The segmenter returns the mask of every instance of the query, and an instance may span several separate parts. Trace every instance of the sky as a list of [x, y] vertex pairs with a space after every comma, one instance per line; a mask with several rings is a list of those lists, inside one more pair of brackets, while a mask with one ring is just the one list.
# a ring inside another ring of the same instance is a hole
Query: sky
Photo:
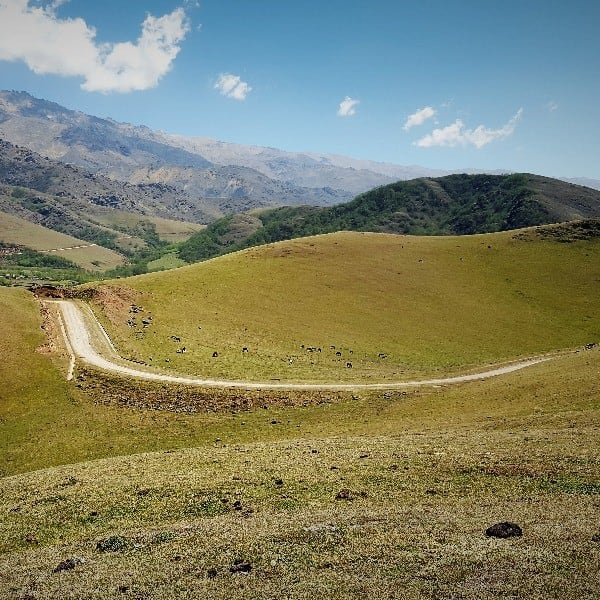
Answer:
[[290, 150], [339, 154], [358, 158], [443, 169], [479, 168], [534, 172], [550, 176], [600, 178], [600, 2], [596, 0], [373, 0], [145, 0], [0, 0], [0, 89], [24, 91], [86, 113], [173, 133]]

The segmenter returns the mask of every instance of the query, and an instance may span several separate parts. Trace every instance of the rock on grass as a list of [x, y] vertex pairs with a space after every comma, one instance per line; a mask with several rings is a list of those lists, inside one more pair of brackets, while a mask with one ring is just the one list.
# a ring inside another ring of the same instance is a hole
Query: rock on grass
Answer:
[[520, 526], [514, 523], [510, 522], [502, 522], [494, 524], [486, 529], [486, 536], [491, 537], [502, 538], [517, 537], [521, 537], [523, 532]]
[[53, 569], [53, 573], [56, 573], [67, 570], [73, 570], [77, 565], [85, 562], [84, 558], [76, 557], [71, 557], [73, 558], [68, 558], [62, 561]]

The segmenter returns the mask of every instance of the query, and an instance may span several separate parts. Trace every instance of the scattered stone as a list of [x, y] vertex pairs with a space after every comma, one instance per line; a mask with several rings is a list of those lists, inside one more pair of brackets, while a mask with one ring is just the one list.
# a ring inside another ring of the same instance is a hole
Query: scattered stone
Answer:
[[128, 544], [127, 540], [121, 536], [115, 535], [98, 541], [96, 545], [96, 549], [101, 552], [116, 552], [127, 548]]
[[428, 489], [424, 492], [428, 495], [436, 495], [438, 494], [437, 490], [433, 489]]
[[212, 568], [207, 571], [207, 575], [210, 579], [214, 579], [217, 575], [218, 573], [217, 569], [213, 568]]
[[362, 454], [358, 457], [361, 459], [369, 458], [369, 454]]
[[242, 510], [242, 504], [240, 500], [235, 500], [233, 504], [233, 508], [238, 511]]
[[352, 501], [355, 497], [351, 490], [347, 488], [344, 488], [338, 492], [335, 497], [336, 500], [343, 500]]
[[58, 485], [63, 488], [72, 486], [78, 483], [78, 481], [75, 477], [71, 476], [66, 480], [66, 481]]
[[508, 522], [503, 522], [492, 525], [486, 530], [486, 536], [490, 537], [505, 538], [514, 537], [518, 537], [522, 536], [522, 530], [520, 526], [514, 523]]
[[274, 484], [278, 486], [284, 485], [283, 484], [283, 480], [281, 479], [275, 479]]
[[246, 574], [250, 572], [252, 568], [252, 566], [250, 562], [238, 559], [234, 561], [234, 564], [230, 568], [230, 573], [239, 573]]
[[600, 533], [597, 533], [592, 536], [591, 541], [598, 543], [600, 543]]
[[127, 593], [129, 590], [130, 589], [129, 586], [125, 585], [121, 585], [119, 586], [118, 587], [118, 591], [121, 593]]
[[62, 561], [53, 569], [53, 573], [55, 573], [67, 570], [73, 570], [77, 565], [85, 562], [84, 558], [76, 557], [68, 558]]

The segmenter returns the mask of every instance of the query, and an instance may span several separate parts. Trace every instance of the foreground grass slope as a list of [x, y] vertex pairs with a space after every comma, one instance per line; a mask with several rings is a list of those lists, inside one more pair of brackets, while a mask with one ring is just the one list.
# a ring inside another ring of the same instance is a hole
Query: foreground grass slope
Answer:
[[[73, 383], [65, 382], [61, 354], [36, 350], [45, 342], [38, 305], [24, 291], [0, 288], [0, 467], [4, 476], [0, 480], [0, 597], [7, 598], [315, 598], [486, 598], [490, 597], [592, 599], [600, 593], [600, 531], [598, 527], [600, 416], [600, 350], [582, 350], [500, 378], [457, 386], [401, 392], [357, 394], [305, 406], [280, 407], [276, 398], [263, 394], [263, 406], [249, 411], [203, 412], [184, 414], [104, 403], [106, 387], [86, 387], [94, 373], [80, 373]], [[487, 526], [505, 519], [521, 525], [524, 537], [504, 541], [484, 537]], [[113, 382], [124, 399], [136, 392], [136, 385], [119, 379]], [[67, 558], [85, 559], [70, 570], [53, 572]], [[245, 561], [252, 567], [248, 575], [230, 572], [236, 561]]]
[[580, 230], [576, 225], [537, 231], [454, 237], [416, 237], [346, 232], [263, 246], [166, 273], [147, 275], [97, 287], [96, 306], [121, 352], [128, 357], [169, 370], [227, 379], [363, 382], [406, 379], [427, 373], [456, 372], [489, 363], [580, 346], [600, 339], [600, 238], [594, 225]]
[[[200, 598], [359, 598], [379, 596], [385, 598], [595, 598], [600, 590], [600, 551], [597, 515], [600, 486], [598, 453], [600, 405], [600, 352], [584, 351], [498, 379], [415, 395], [382, 395], [314, 407], [256, 411], [222, 417], [221, 434], [199, 448], [114, 458], [56, 468], [0, 479], [0, 595], [9, 598], [114, 598], [129, 594], [139, 598], [191, 597]], [[516, 521], [524, 530], [523, 538], [507, 540], [486, 539], [485, 527], [502, 520]], [[74, 557], [85, 559], [72, 570], [53, 572], [62, 560]], [[252, 568], [248, 576], [230, 572], [236, 561], [247, 561]], [[122, 433], [117, 427], [101, 441], [109, 445]], [[205, 425], [206, 415], [189, 416], [199, 430]], [[249, 443], [246, 430], [255, 432], [255, 442]], [[98, 550], [100, 540], [113, 551]]]

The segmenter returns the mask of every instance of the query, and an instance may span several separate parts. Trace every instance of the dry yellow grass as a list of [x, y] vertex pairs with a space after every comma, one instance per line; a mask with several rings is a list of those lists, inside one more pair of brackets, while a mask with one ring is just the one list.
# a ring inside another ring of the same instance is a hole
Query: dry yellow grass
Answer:
[[52, 255], [67, 258], [82, 268], [93, 271], [108, 270], [124, 263], [124, 257], [116, 252], [96, 245], [90, 246], [89, 242], [83, 241], [68, 235], [57, 232], [6, 213], [0, 213], [0, 241], [12, 244], [25, 246], [38, 251], [55, 250], [62, 247], [66, 249], [52, 252]]
[[[105, 306], [104, 320], [123, 355], [171, 370], [217, 378], [262, 380], [363, 382], [407, 379], [429, 373], [459, 372], [487, 364], [581, 345], [600, 339], [600, 240], [565, 242], [515, 239], [514, 232], [476, 236], [431, 238], [375, 234], [343, 233], [314, 237], [255, 248], [170, 272], [142, 276], [118, 282], [104, 290], [115, 292], [115, 302]], [[145, 308], [137, 316], [128, 312], [131, 302], [118, 300], [119, 293]], [[142, 320], [150, 315], [152, 323], [143, 328]], [[186, 353], [175, 352], [185, 346]]]
[[[544, 364], [499, 380], [442, 389], [429, 396], [372, 398], [306, 409], [259, 410], [232, 418], [236, 425], [201, 448], [122, 457], [65, 466], [3, 479], [0, 505], [1, 593], [5, 596], [112, 598], [125, 592], [144, 598], [311, 598], [441, 598], [595, 598], [600, 590], [597, 510], [600, 485], [598, 456], [600, 403], [600, 354], [596, 349], [560, 359], [552, 368]], [[243, 443], [243, 430], [258, 420], [288, 423], [287, 440]], [[492, 540], [483, 533], [489, 525], [507, 519], [523, 527], [523, 538]], [[70, 556], [86, 560], [70, 571], [52, 573], [59, 563]], [[99, 552], [96, 542], [118, 535], [115, 552]], [[229, 570], [237, 559], [252, 564], [250, 575], [233, 574]], [[321, 417], [308, 426], [306, 417], [317, 410]], [[335, 499], [342, 489], [350, 489], [350, 499]]]
[[[65, 367], [59, 354], [43, 354], [34, 350], [44, 342], [37, 305], [24, 291], [0, 289], [0, 598], [513, 598], [595, 599], [600, 593], [600, 349], [583, 350], [492, 380], [404, 393], [391, 391], [338, 397], [336, 401], [284, 408], [264, 393], [264, 409], [189, 414], [104, 403], [109, 388], [120, 393], [124, 405], [137, 391], [132, 383], [116, 379], [94, 388], [92, 372], [67, 384], [60, 371]], [[500, 263], [487, 253], [497, 247], [470, 247], [473, 283], [497, 268], [497, 282], [509, 276], [514, 287], [486, 292], [507, 299], [518, 288], [530, 297], [528, 317], [538, 324], [544, 314], [554, 331], [545, 330], [531, 342], [533, 345], [581, 340], [578, 336], [591, 335], [597, 323], [588, 324], [584, 316], [597, 314], [597, 296], [584, 289], [590, 272], [596, 277], [595, 245], [536, 246], [520, 256], [521, 247], [507, 239]], [[186, 277], [202, 290], [202, 299], [225, 298], [242, 276], [255, 286], [291, 272], [285, 261], [292, 261], [300, 276], [316, 279], [319, 266], [341, 283], [328, 259], [340, 238], [338, 235], [292, 246], [297, 256], [278, 255], [283, 246], [268, 247], [266, 257], [257, 251], [208, 263], [200, 278], [195, 267], [176, 271], [169, 284], [187, 311]], [[421, 270], [424, 248], [415, 244], [415, 287], [435, 281], [436, 270], [452, 265], [454, 255], [442, 242], [429, 256], [433, 275]], [[523, 527], [523, 537], [504, 540], [486, 538], [485, 528], [508, 519]], [[161, 299], [160, 286], [130, 300], [143, 305]], [[572, 272], [570, 299], [559, 280], [577, 265], [588, 274]], [[555, 265], [555, 285], [546, 293], [544, 268]], [[253, 267], [253, 256], [264, 256], [270, 268], [262, 280], [257, 277], [264, 267]], [[53, 572], [65, 558], [84, 559], [74, 569]], [[236, 560], [252, 565], [248, 574], [231, 573]], [[357, 259], [363, 278], [370, 270], [346, 247], [344, 257]], [[319, 255], [319, 240], [324, 239], [334, 247]], [[521, 320], [506, 334], [524, 343], [517, 330]], [[158, 275], [135, 279], [138, 282], [164, 281]], [[452, 293], [455, 300], [467, 294], [461, 285]], [[519, 268], [510, 265], [517, 257], [529, 261]], [[114, 552], [103, 552], [96, 545], [103, 540]], [[119, 305], [110, 306], [118, 321]], [[258, 315], [251, 301], [248, 315]]]

